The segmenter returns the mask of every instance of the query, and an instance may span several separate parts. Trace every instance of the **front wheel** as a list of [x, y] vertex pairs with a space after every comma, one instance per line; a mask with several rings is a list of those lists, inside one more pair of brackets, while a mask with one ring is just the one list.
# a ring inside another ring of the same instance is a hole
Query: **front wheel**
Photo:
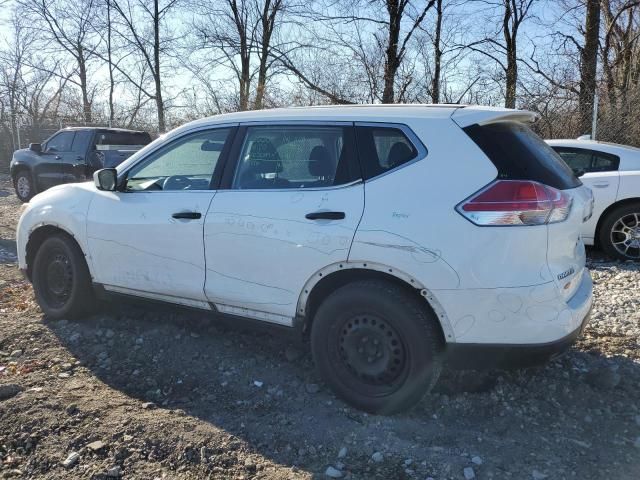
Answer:
[[640, 202], [628, 205], [624, 205], [614, 209], [606, 216], [600, 228], [599, 237], [600, 244], [603, 249], [609, 256], [622, 260], [629, 260], [640, 261]]
[[311, 345], [314, 361], [322, 377], [338, 396], [355, 407], [371, 413], [392, 414], [406, 409], [416, 404], [434, 385], [440, 373], [442, 362], [443, 340], [435, 317], [418, 298], [397, 285], [382, 281], [362, 281], [349, 284], [332, 293], [320, 306], [313, 321], [311, 333]]
[[59, 234], [50, 237], [43, 242], [36, 254], [33, 266], [32, 279], [36, 299], [46, 316], [56, 319], [79, 317], [89, 312], [94, 300], [94, 293], [88, 268], [83, 253], [73, 239], [63, 234]]
[[14, 188], [17, 196], [19, 200], [26, 203], [35, 195], [35, 191], [32, 179], [29, 171], [23, 170], [16, 174], [14, 181]]

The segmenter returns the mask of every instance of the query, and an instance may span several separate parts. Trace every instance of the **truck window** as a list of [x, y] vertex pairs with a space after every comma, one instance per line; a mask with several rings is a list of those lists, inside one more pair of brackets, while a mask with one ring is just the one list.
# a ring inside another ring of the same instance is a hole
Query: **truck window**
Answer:
[[145, 132], [135, 132], [113, 131], [97, 131], [96, 145], [108, 145], [131, 146], [135, 146], [146, 145], [152, 141], [149, 134]]
[[90, 145], [92, 135], [90, 131], [81, 130], [75, 132], [75, 136], [72, 144], [71, 151], [75, 153], [84, 154], [89, 150], [89, 143]]

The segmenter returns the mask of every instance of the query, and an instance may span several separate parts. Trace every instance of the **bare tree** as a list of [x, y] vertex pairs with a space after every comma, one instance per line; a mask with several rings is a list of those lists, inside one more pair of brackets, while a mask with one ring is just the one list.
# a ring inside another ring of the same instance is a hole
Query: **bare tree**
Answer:
[[82, 99], [83, 120], [88, 123], [92, 121], [92, 106], [95, 90], [89, 86], [89, 65], [94, 49], [91, 22], [97, 10], [95, 0], [18, 0], [18, 8], [20, 13], [33, 20], [32, 28], [44, 35], [44, 49], [49, 50], [51, 45], [56, 47], [54, 54], [58, 52], [69, 56], [74, 62], [73, 76], [69, 77], [69, 81], [80, 88]]
[[110, 0], [110, 5], [118, 17], [120, 28], [114, 32], [130, 51], [136, 54], [138, 60], [151, 75], [152, 89], [147, 89], [143, 81], [138, 81], [123, 67], [112, 61], [108, 62], [129, 81], [135, 85], [146, 97], [154, 100], [156, 105], [158, 129], [162, 132], [166, 131], [166, 107], [163, 95], [163, 56], [167, 54], [175, 39], [169, 35], [165, 36], [165, 20], [167, 16], [178, 4], [178, 0], [168, 0], [161, 5], [160, 0], [153, 0], [149, 2], [142, 0]]
[[[251, 108], [260, 109], [264, 107], [266, 87], [274, 59], [274, 50], [277, 46], [278, 31], [284, 21], [288, 6], [285, 0], [225, 0], [218, 3], [199, 0], [194, 1], [199, 14], [197, 19], [193, 22], [200, 48], [210, 56], [209, 65], [230, 70], [235, 78], [238, 90], [238, 109], [245, 110]], [[202, 62], [199, 58], [194, 70], [199, 70]]]
[[[500, 67], [504, 74], [504, 105], [508, 108], [515, 108], [518, 79], [518, 50], [517, 45], [519, 32], [522, 24], [529, 14], [532, 6], [536, 0], [501, 0], [497, 2], [484, 2], [492, 8], [499, 8], [501, 20], [497, 31], [471, 43], [465, 47], [492, 59]], [[498, 40], [501, 35], [502, 40]]]

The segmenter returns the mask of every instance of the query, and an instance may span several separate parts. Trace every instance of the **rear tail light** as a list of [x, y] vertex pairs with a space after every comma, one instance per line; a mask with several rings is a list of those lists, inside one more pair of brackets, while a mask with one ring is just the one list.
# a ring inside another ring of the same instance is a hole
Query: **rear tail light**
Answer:
[[476, 225], [485, 226], [502, 226], [539, 225], [564, 221], [568, 216], [571, 209], [572, 199], [562, 191], [534, 181], [502, 180], [497, 180], [470, 197], [456, 207], [457, 211]]

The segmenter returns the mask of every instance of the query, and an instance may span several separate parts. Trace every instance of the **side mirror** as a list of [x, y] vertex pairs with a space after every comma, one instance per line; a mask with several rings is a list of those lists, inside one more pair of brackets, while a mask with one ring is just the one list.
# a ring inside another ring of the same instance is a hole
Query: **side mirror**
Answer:
[[42, 151], [42, 145], [39, 143], [30, 143], [29, 146], [29, 150], [33, 151], [37, 153], [41, 153]]
[[94, 172], [93, 176], [95, 185], [99, 190], [110, 191], [115, 191], [117, 184], [117, 170], [114, 168], [105, 168]]

